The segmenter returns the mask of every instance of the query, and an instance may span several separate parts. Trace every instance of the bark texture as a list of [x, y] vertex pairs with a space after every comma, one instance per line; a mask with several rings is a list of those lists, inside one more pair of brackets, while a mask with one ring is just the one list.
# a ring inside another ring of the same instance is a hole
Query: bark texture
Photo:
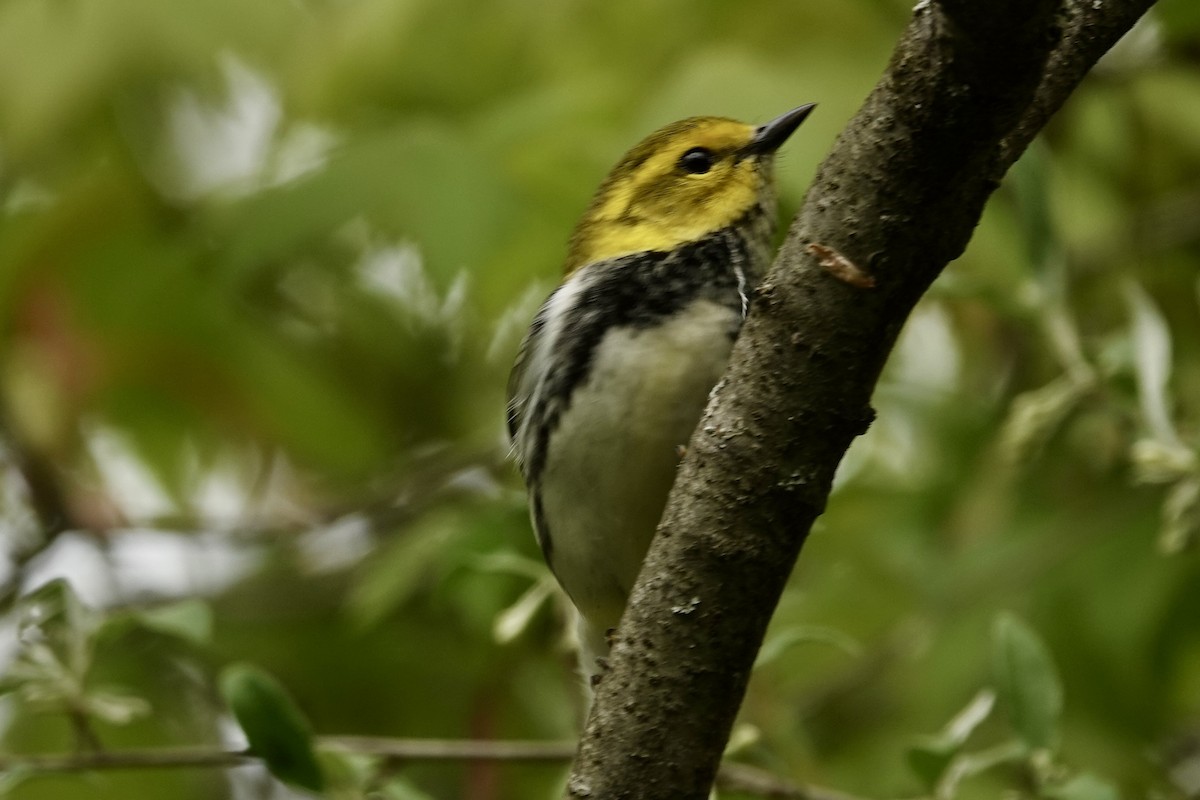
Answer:
[[946, 264], [962, 253], [989, 197], [1006, 171], [1091, 67], [1154, 2], [1150, 0], [921, 0], [883, 77], [839, 138], [818, 173], [775, 264], [757, 293], [725, 378], [693, 436], [666, 511], [621, 625], [567, 787], [568, 798], [705, 800], [765, 630], [811, 525], [824, 508], [835, 470], [851, 441], [871, 424], [870, 398], [884, 362], [913, 306]]

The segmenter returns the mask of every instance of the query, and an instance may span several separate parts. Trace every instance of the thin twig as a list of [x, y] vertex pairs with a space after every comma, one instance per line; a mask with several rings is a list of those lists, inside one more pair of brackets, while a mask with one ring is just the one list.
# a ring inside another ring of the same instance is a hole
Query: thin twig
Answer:
[[[576, 742], [569, 741], [406, 739], [358, 736], [328, 736], [318, 738], [316, 744], [320, 747], [397, 762], [420, 761], [491, 761], [541, 763], [567, 763], [575, 756]], [[257, 757], [247, 749], [227, 749], [210, 746], [185, 746], [58, 754], [0, 755], [0, 772], [70, 773], [116, 770], [199, 768], [229, 768], [257, 761]], [[852, 796], [826, 788], [795, 784], [765, 770], [741, 764], [724, 764], [716, 783], [723, 789], [775, 800], [860, 800]]]
[[524, 761], [559, 762], [571, 759], [575, 755], [576, 745], [573, 741], [470, 740], [424, 739], [402, 739], [356, 736], [322, 737], [318, 742], [324, 746], [353, 753], [400, 760]]
[[0, 584], [0, 610], [6, 609], [17, 596], [27, 566], [59, 536], [73, 525], [69, 504], [59, 482], [59, 477], [51, 459], [25, 443], [17, 434], [8, 405], [0, 400], [0, 444], [3, 448], [4, 459], [24, 482], [30, 511], [36, 520], [41, 533], [36, 542], [25, 543], [14, 548], [8, 555], [11, 567], [9, 577]]
[[100, 753], [104, 750], [100, 739], [92, 727], [88, 713], [82, 707], [74, 707], [67, 710], [67, 716], [74, 735], [76, 748], [79, 753]]
[[721, 767], [717, 776], [716, 785], [723, 790], [752, 795], [773, 800], [863, 800], [858, 797], [827, 788], [791, 783], [768, 771], [742, 764], [725, 763]]
[[254, 759], [246, 750], [227, 750], [211, 747], [197, 746], [122, 750], [69, 754], [44, 754], [10, 755], [0, 757], [0, 772], [21, 771], [44, 773], [68, 773], [109, 770], [202, 767], [232, 767]]
[[[330, 736], [316, 739], [317, 746], [339, 751], [402, 761], [492, 761], [565, 762], [573, 757], [577, 745], [569, 741], [514, 741], [480, 740], [403, 739], [350, 736]], [[255, 755], [246, 749], [228, 749], [211, 746], [186, 746], [115, 750], [66, 754], [28, 754], [0, 756], [0, 772], [15, 770], [52, 773], [65, 773], [108, 770], [169, 768], [226, 768], [256, 760]]]

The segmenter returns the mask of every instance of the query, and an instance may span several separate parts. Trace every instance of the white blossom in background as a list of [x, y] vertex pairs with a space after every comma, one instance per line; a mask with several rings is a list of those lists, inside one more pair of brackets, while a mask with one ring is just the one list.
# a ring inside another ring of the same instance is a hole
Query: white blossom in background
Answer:
[[363, 560], [375, 547], [371, 520], [362, 514], [350, 514], [323, 526], [315, 527], [300, 535], [297, 541], [300, 559], [304, 569], [313, 574], [332, 572], [353, 566]]
[[879, 470], [893, 483], [918, 485], [936, 465], [937, 454], [928, 447], [928, 428], [933, 421], [930, 414], [945, 404], [961, 387], [962, 355], [949, 315], [941, 304], [926, 301], [915, 310], [901, 333], [875, 397], [878, 413], [875, 421], [864, 435], [855, 440], [838, 470], [834, 484], [835, 490], [867, 470]]
[[190, 500], [196, 516], [205, 527], [226, 530], [241, 524], [246, 519], [249, 501], [244, 480], [234, 465], [223, 465], [205, 471], [197, 476], [192, 488]]
[[214, 456], [202, 456], [198, 447], [189, 440], [182, 449], [183, 479], [188, 514], [203, 529], [213, 531], [228, 531], [239, 527], [279, 525], [286, 524], [296, 518], [295, 513], [285, 511], [281, 499], [292, 477], [290, 471], [285, 469], [285, 459], [265, 454], [257, 447], [225, 448]]
[[1134, 349], [1134, 365], [1137, 379], [1139, 402], [1142, 420], [1148, 434], [1163, 445], [1172, 448], [1183, 448], [1173, 422], [1169, 390], [1172, 370], [1172, 343], [1171, 334], [1162, 313], [1140, 285], [1130, 281], [1125, 284], [1125, 295], [1130, 315], [1130, 336]]
[[913, 388], [944, 395], [958, 390], [961, 374], [962, 357], [949, 315], [940, 303], [924, 303], [916, 309], [906, 324], [892, 356], [889, 372], [889, 382], [905, 388]]
[[262, 559], [261, 552], [247, 548], [226, 536], [217, 534], [185, 534], [133, 528], [107, 532], [102, 542], [92, 535], [72, 532], [62, 533], [26, 568], [21, 587], [21, 594], [27, 594], [55, 579], [66, 579], [84, 604], [97, 608], [106, 608], [148, 597], [159, 599], [214, 595], [234, 584], [259, 567]]
[[179, 510], [157, 478], [138, 456], [125, 437], [115, 430], [97, 425], [84, 425], [86, 446], [106, 491], [106, 495], [127, 520], [148, 520], [170, 516]]
[[58, 535], [24, 570], [21, 587], [21, 595], [27, 594], [52, 581], [60, 578], [68, 581], [73, 591], [85, 605], [100, 608], [110, 606], [120, 601], [110, 566], [95, 537], [75, 532], [66, 532]]
[[297, 122], [285, 128], [280, 92], [268, 79], [228, 52], [217, 58], [225, 80], [224, 96], [216, 101], [191, 88], [176, 88], [168, 101], [164, 119], [165, 152], [159, 153], [152, 175], [163, 194], [193, 201], [218, 192], [235, 196], [254, 192], [263, 188], [288, 182], [323, 166], [338, 137], [331, 129], [309, 122]]
[[266, 185], [279, 185], [287, 183], [323, 167], [327, 161], [329, 153], [339, 141], [339, 136], [327, 127], [310, 122], [299, 122], [294, 124], [282, 135], [274, 152], [266, 179]]
[[147, 529], [128, 529], [109, 536], [109, 559], [113, 581], [127, 600], [142, 597], [168, 598], [201, 597], [216, 595], [235, 584], [260, 566], [263, 554], [258, 550], [246, 548], [227, 536], [215, 533], [189, 533], [183, 534]]
[[[236, 582], [259, 564], [259, 555], [228, 536], [215, 532], [179, 534], [143, 527], [154, 520], [178, 515], [180, 510], [151, 470], [144, 464], [125, 437], [115, 430], [92, 424], [84, 426], [86, 444], [108, 500], [120, 511], [121, 517], [134, 523], [132, 527], [107, 531], [102, 541], [91, 535], [69, 532], [62, 534], [26, 569], [21, 592], [26, 593], [58, 577], [68, 580], [85, 604], [101, 608], [145, 596], [172, 597], [213, 595]], [[195, 476], [193, 502], [202, 525], [210, 525], [216, 531], [232, 527], [245, 517], [248, 503], [245, 491], [228, 460]]]
[[218, 59], [226, 82], [226, 96], [221, 103], [212, 103], [192, 89], [180, 88], [174, 92], [168, 107], [165, 128], [171, 150], [176, 156], [175, 191], [187, 198], [193, 199], [220, 189], [233, 190], [240, 186], [247, 190], [255, 184], [263, 173], [282, 115], [281, 101], [275, 88], [262, 76], [231, 55], [225, 54]]
[[468, 288], [468, 277], [465, 271], [460, 271], [442, 296], [427, 272], [419, 248], [411, 242], [381, 244], [367, 244], [358, 265], [358, 277], [361, 286], [367, 291], [392, 302], [406, 321], [429, 328], [444, 330], [452, 336], [452, 348], [457, 348], [461, 335], [461, 326]]

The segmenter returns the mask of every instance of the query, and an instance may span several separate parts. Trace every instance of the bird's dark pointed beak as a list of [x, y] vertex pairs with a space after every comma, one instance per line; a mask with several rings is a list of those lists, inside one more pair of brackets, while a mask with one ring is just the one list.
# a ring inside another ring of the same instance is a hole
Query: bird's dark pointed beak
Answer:
[[809, 103], [791, 110], [773, 120], [762, 125], [756, 129], [753, 137], [745, 150], [747, 154], [759, 155], [773, 153], [783, 144], [815, 108], [816, 103]]

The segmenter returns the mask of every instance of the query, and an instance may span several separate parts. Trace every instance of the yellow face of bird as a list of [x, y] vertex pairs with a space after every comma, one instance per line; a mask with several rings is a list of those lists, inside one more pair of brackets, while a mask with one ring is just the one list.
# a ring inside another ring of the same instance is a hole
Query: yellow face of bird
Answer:
[[667, 250], [733, 224], [763, 201], [770, 207], [774, 197], [773, 147], [763, 152], [752, 146], [763, 129], [722, 117], [693, 117], [659, 129], [629, 151], [606, 178], [572, 236], [566, 267], [567, 274], [588, 263], [644, 250]]

